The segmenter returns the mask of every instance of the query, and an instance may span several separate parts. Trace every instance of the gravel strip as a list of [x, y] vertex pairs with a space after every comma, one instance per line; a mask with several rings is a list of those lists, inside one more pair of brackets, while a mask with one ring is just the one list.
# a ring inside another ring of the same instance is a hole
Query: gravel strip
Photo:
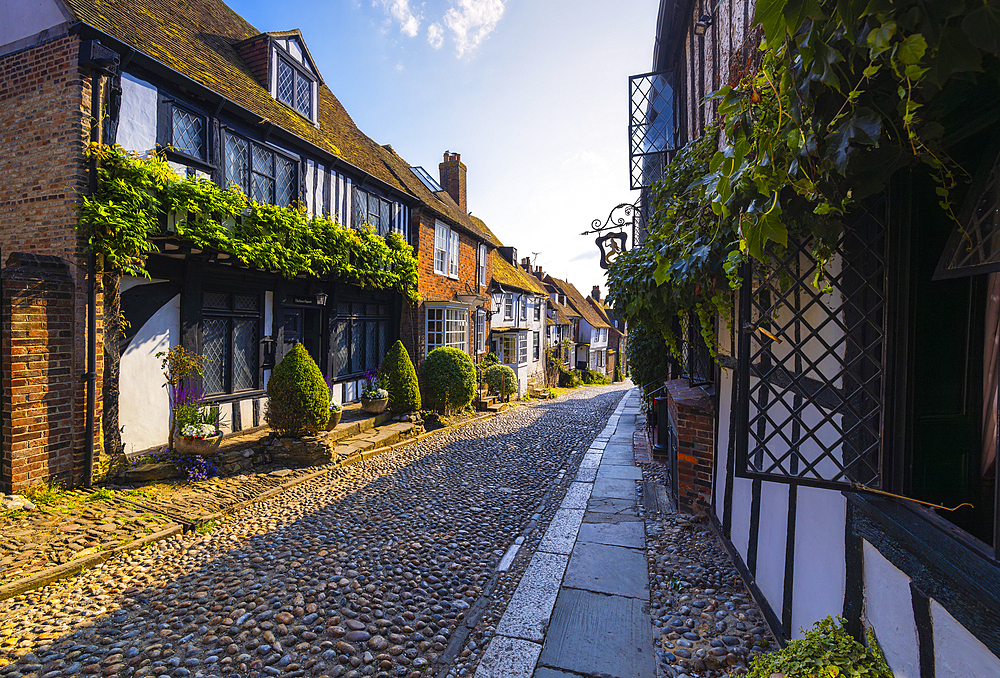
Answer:
[[[95, 675], [195, 677], [200, 676], [393, 676], [470, 675], [583, 455], [619, 401], [623, 386], [582, 389], [559, 399], [516, 408], [493, 418], [428, 438], [303, 483], [277, 497], [250, 506], [215, 526], [211, 533], [178, 536], [110, 561], [76, 577], [0, 603], [0, 654], [2, 677]], [[495, 566], [508, 547], [519, 540], [522, 547], [509, 572], [495, 573]]]

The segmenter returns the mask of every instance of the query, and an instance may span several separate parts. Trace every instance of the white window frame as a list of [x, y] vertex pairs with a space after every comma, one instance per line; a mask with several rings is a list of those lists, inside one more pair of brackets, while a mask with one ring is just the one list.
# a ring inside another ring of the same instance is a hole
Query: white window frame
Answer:
[[448, 259], [448, 250], [450, 238], [450, 230], [446, 225], [438, 220], [435, 224], [434, 253], [434, 274], [447, 275]]
[[488, 250], [486, 244], [480, 244], [478, 248], [479, 252], [478, 273], [479, 285], [483, 287], [487, 286], [489, 282], [487, 279], [487, 262]]
[[454, 230], [450, 230], [449, 243], [448, 276], [455, 279], [459, 278], [459, 263], [460, 241], [458, 232]]
[[540, 358], [540, 351], [541, 337], [540, 332], [536, 331], [532, 333], [533, 353], [533, 360], [537, 362]]
[[504, 293], [504, 320], [513, 320], [514, 318], [513, 293]]
[[527, 296], [522, 293], [519, 300], [519, 310], [520, 320], [526, 321], [528, 316], [527, 307]]
[[441, 346], [451, 346], [467, 352], [468, 338], [468, 325], [469, 317], [468, 308], [463, 306], [450, 306], [428, 305], [425, 309], [425, 355]]
[[534, 321], [541, 321], [541, 313], [543, 305], [543, 302], [541, 298], [533, 298], [534, 314]]
[[475, 346], [477, 352], [486, 352], [486, 315], [485, 311], [480, 310], [476, 312], [475, 321]]
[[518, 332], [518, 365], [523, 365], [528, 363], [528, 336], [526, 332]]

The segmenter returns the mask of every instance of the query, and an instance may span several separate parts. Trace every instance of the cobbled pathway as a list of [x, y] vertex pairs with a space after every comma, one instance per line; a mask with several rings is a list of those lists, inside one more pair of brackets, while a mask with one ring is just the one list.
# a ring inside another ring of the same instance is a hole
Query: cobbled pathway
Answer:
[[[616, 407], [627, 386], [617, 385], [579, 390], [559, 399], [517, 408], [486, 421], [426, 439], [303, 484], [230, 517], [207, 534], [179, 536], [102, 565], [75, 578], [0, 603], [0, 670], [6, 678], [94, 675], [139, 677], [258, 676], [470, 676], [523, 570], [562, 497], [583, 454]], [[522, 549], [510, 571], [496, 573], [497, 561], [514, 542]]]

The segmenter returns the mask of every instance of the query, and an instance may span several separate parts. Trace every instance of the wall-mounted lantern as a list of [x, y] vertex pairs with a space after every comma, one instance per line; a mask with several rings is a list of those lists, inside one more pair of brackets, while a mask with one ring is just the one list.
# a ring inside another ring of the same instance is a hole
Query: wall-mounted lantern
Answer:
[[704, 36], [708, 28], [713, 25], [713, 17], [709, 14], [703, 14], [696, 23], [694, 27], [694, 33], [699, 36]]

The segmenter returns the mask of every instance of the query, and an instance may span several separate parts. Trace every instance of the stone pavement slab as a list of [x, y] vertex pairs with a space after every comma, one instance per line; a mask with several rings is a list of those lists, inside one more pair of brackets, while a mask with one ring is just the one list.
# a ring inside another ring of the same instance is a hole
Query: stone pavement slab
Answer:
[[581, 467], [576, 475], [575, 480], [579, 482], [591, 483], [595, 481], [598, 473], [598, 466], [585, 468]]
[[518, 585], [496, 630], [498, 635], [542, 642], [563, 576], [569, 556], [538, 551], [533, 557]]
[[634, 500], [636, 495], [635, 480], [624, 479], [609, 477], [602, 477], [599, 473], [591, 496], [592, 499], [601, 498], [629, 499]]
[[498, 635], [492, 639], [477, 668], [474, 678], [531, 678], [542, 647], [540, 644], [520, 639], [504, 637]]
[[580, 527], [578, 541], [624, 547], [638, 549], [645, 549], [645, 533], [643, 524], [639, 522], [620, 522], [618, 523], [583, 523]]
[[539, 667], [534, 673], [533, 678], [579, 678], [579, 674], [573, 673], [569, 673], [555, 669], [543, 667]]
[[[572, 671], [587, 675], [611, 678], [654, 678], [655, 674], [653, 649], [646, 601], [618, 596], [608, 596], [581, 590], [562, 589], [557, 600], [547, 638], [539, 660], [539, 666]], [[547, 678], [560, 676], [560, 674], [535, 674]]]
[[587, 512], [632, 515], [637, 515], [635, 508], [635, 499], [605, 498], [592, 498], [587, 504]]
[[573, 550], [563, 583], [564, 587], [583, 589], [590, 591], [636, 598], [648, 601], [648, 573], [645, 555], [642, 551], [622, 547], [588, 543], [578, 541]]
[[583, 509], [567, 509], [563, 508], [556, 511], [543, 538], [538, 547], [539, 551], [569, 555], [572, 551], [584, 514]]
[[638, 481], [643, 479], [642, 470], [635, 466], [604, 465], [600, 467], [598, 474], [598, 478], [607, 478], [628, 479], [634, 481]]
[[585, 509], [592, 490], [592, 485], [588, 483], [572, 482], [565, 495], [561, 507], [571, 509]]

